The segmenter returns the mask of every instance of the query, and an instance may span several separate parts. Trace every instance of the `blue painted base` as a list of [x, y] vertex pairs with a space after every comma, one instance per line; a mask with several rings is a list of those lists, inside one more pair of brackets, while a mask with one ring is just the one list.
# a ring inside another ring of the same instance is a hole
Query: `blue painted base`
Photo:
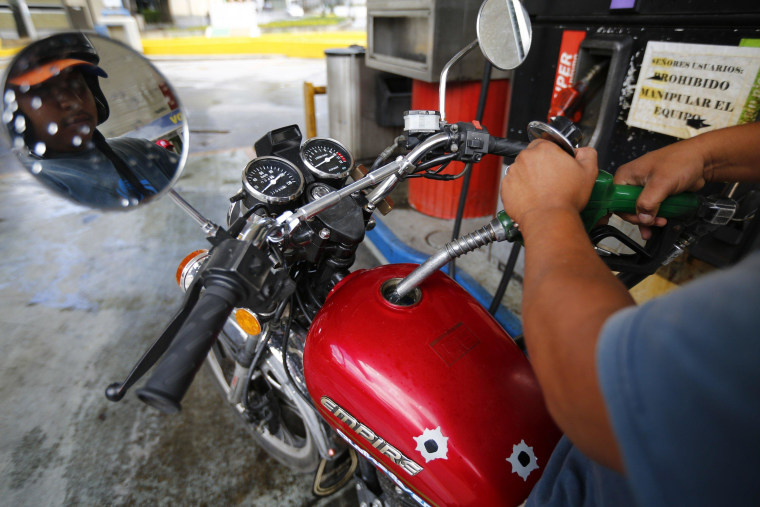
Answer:
[[109, 16], [129, 16], [130, 12], [125, 8], [115, 8], [105, 9], [101, 10], [101, 15], [106, 17]]
[[[368, 238], [390, 263], [411, 263], [422, 264], [429, 256], [410, 247], [401, 241], [397, 236], [393, 234], [387, 226], [378, 220], [375, 228], [367, 233]], [[460, 269], [456, 269], [455, 280], [477, 300], [485, 309], [491, 305], [492, 297], [475, 279]], [[499, 306], [495, 316], [494, 316], [499, 323], [513, 338], [522, 334], [522, 326], [519, 318], [503, 306]], [[448, 274], [448, 265], [441, 270]]]

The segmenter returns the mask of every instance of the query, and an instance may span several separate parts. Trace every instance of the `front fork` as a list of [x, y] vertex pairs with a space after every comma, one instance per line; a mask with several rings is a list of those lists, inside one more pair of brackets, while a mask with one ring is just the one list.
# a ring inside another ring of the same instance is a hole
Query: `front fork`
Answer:
[[[241, 414], [245, 415], [248, 410], [243, 398], [247, 394], [246, 385], [264, 362], [273, 379], [294, 403], [306, 429], [312, 436], [321, 458], [330, 460], [336, 455], [335, 446], [331, 433], [313, 407], [299, 395], [298, 387], [291, 382], [285, 370], [285, 359], [282, 355], [283, 335], [265, 324], [259, 335], [249, 335], [242, 330], [232, 315], [228, 320], [219, 338], [228, 352], [242, 345], [246, 349], [261, 350], [257, 358], [254, 354], [253, 367], [243, 364], [230, 354], [234, 362], [233, 379], [228, 383], [214, 349], [208, 354], [207, 361], [217, 381], [225, 392], [227, 402]], [[293, 335], [300, 331], [292, 328], [290, 344], [295, 341]]]

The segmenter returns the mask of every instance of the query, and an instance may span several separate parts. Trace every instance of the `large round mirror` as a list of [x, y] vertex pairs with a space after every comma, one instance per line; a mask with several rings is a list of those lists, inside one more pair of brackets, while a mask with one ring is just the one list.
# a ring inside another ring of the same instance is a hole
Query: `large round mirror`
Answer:
[[496, 67], [502, 70], [508, 70], [516, 68], [525, 60], [531, 44], [532, 36], [532, 31], [528, 13], [519, 0], [486, 0], [482, 5], [477, 18], [477, 36], [480, 48], [486, 58]]
[[188, 130], [183, 112], [176, 95], [166, 79], [143, 57], [121, 43], [95, 35], [76, 32], [59, 34], [34, 42], [18, 53], [6, 70], [3, 83], [2, 118], [11, 149], [26, 168], [40, 181], [53, 190], [81, 204], [106, 209], [127, 209], [154, 199], [169, 189], [179, 175], [185, 161]]

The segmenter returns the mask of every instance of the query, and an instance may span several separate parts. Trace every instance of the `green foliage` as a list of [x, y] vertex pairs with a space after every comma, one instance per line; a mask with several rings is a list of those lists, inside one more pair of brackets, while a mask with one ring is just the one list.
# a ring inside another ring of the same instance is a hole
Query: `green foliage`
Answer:
[[161, 23], [161, 15], [159, 11], [154, 9], [145, 9], [140, 12], [141, 13], [146, 23]]

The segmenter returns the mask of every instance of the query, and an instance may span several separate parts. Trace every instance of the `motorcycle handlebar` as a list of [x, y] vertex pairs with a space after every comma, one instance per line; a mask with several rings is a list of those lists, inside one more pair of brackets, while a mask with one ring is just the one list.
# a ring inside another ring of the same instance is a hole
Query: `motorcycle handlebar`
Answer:
[[220, 285], [211, 285], [201, 296], [164, 356], [145, 385], [136, 392], [140, 400], [164, 413], [175, 413], [181, 410], [181, 401], [219, 333], [235, 305], [236, 292]]

